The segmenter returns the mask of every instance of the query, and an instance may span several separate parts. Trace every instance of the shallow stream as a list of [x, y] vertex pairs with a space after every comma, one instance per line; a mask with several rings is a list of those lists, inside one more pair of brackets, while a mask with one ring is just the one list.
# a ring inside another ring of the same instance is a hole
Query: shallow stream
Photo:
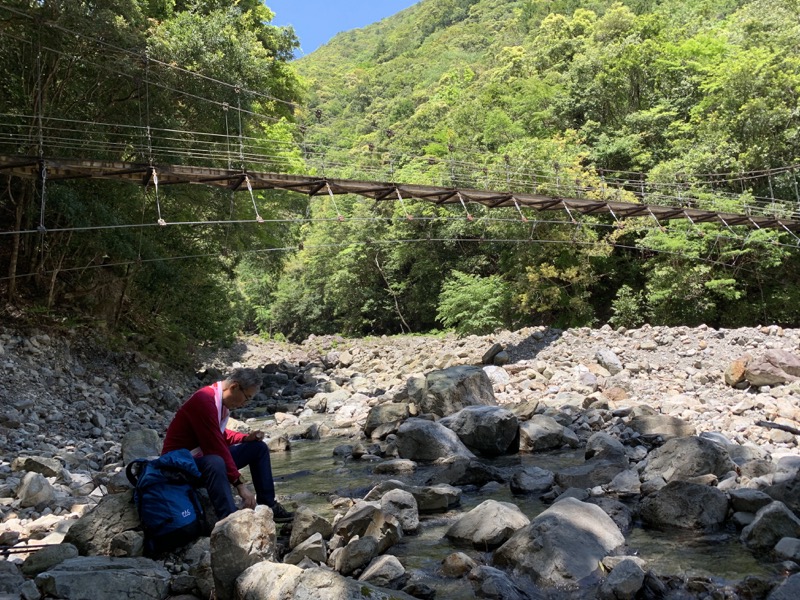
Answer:
[[[335, 446], [354, 442], [344, 438], [326, 438], [321, 441], [293, 442], [291, 452], [271, 454], [278, 498], [286, 505], [304, 505], [331, 520], [337, 512], [329, 502], [331, 496], [362, 498], [378, 482], [387, 479], [399, 479], [414, 485], [423, 485], [433, 472], [430, 467], [421, 467], [412, 475], [373, 475], [372, 470], [376, 463], [332, 456]], [[738, 541], [738, 533], [732, 530], [707, 534], [679, 531], [662, 532], [643, 528], [637, 525], [627, 537], [628, 551], [646, 560], [649, 568], [662, 575], [708, 577], [721, 586], [738, 581], [749, 575], [768, 576], [774, 574], [774, 564], [760, 561]], [[532, 520], [548, 506], [534, 496], [514, 496], [507, 485], [501, 485], [489, 494], [465, 490], [459, 507], [446, 513], [420, 516], [421, 527], [418, 535], [406, 536], [389, 552], [397, 556], [406, 569], [418, 579], [437, 590], [437, 598], [456, 600], [475, 598], [470, 585], [463, 579], [447, 579], [438, 574], [442, 559], [459, 549], [475, 557], [475, 550], [456, 547], [444, 537], [445, 532], [458, 517], [489, 498], [514, 503]], [[583, 450], [566, 451], [508, 456], [486, 462], [496, 467], [510, 470], [532, 465], [554, 470], [583, 463]], [[485, 563], [490, 564], [490, 553], [481, 553]]]

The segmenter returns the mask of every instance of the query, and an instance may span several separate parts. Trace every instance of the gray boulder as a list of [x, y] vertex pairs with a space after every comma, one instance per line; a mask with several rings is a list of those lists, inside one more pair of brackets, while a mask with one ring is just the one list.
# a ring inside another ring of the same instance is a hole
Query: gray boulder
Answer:
[[255, 510], [246, 509], [237, 511], [217, 522], [211, 535], [211, 566], [218, 600], [231, 600], [234, 596], [234, 584], [238, 576], [249, 567], [261, 561], [275, 559], [276, 545], [276, 532], [271, 509], [260, 504]]
[[142, 429], [127, 432], [124, 436], [122, 442], [122, 451], [123, 461], [125, 465], [138, 458], [150, 458], [159, 456], [161, 454], [162, 442], [158, 432], [152, 429]]
[[781, 502], [776, 501], [759, 510], [756, 514], [754, 520], [742, 530], [740, 538], [743, 543], [751, 548], [761, 550], [772, 550], [783, 537], [800, 537], [800, 519]]
[[392, 423], [399, 424], [410, 416], [409, 407], [408, 403], [401, 403], [388, 402], [374, 406], [370, 409], [364, 427], [364, 432], [367, 437], [371, 436], [373, 432], [382, 426]]
[[555, 480], [553, 472], [542, 468], [533, 466], [534, 467], [527, 467], [513, 474], [510, 481], [510, 489], [513, 494], [528, 494], [543, 493], [549, 490], [553, 485]]
[[335, 570], [343, 575], [350, 575], [355, 571], [364, 567], [370, 563], [381, 553], [378, 540], [370, 535], [365, 537], [352, 539], [343, 547], [334, 552], [331, 556], [332, 565]]
[[332, 524], [326, 519], [307, 507], [303, 506], [296, 509], [289, 541], [289, 548], [292, 549], [305, 540], [318, 533], [325, 539], [330, 538], [333, 532]]
[[648, 524], [660, 527], [668, 526], [686, 529], [698, 529], [715, 527], [724, 522], [728, 511], [728, 499], [725, 493], [716, 488], [684, 481], [675, 480], [643, 500], [640, 511], [641, 518]]
[[387, 480], [376, 485], [365, 497], [366, 501], [378, 500], [387, 492], [394, 489], [400, 489], [411, 493], [415, 499], [420, 513], [443, 512], [460, 504], [461, 490], [448, 484], [440, 484], [429, 486], [413, 486], [397, 480]]
[[28, 472], [24, 476], [16, 493], [17, 498], [20, 500], [20, 505], [25, 508], [46, 505], [52, 502], [55, 497], [55, 490], [43, 474], [32, 472]]
[[485, 405], [492, 406], [496, 404], [491, 382], [482, 368], [471, 366], [456, 366], [426, 374], [427, 391], [421, 402], [421, 410], [426, 413], [432, 413], [441, 417], [448, 416], [469, 405]]
[[641, 566], [632, 559], [628, 558], [619, 562], [613, 569], [601, 586], [599, 595], [602, 600], [634, 600], [643, 586], [645, 577], [645, 573]]
[[745, 512], [756, 513], [765, 506], [771, 503], [774, 499], [764, 492], [760, 490], [748, 488], [733, 489], [728, 492], [733, 510], [739, 512]]
[[694, 436], [696, 433], [696, 428], [691, 424], [679, 418], [666, 415], [655, 414], [657, 415], [637, 415], [630, 419], [628, 426], [634, 431], [642, 435], [649, 436], [659, 436], [664, 439], [671, 439], [677, 437], [683, 437]]
[[528, 525], [517, 531], [508, 541], [495, 551], [494, 564], [501, 567], [509, 567], [514, 575], [529, 578], [539, 585], [548, 586], [572, 586], [578, 581], [595, 573], [602, 559], [625, 542], [624, 536], [611, 518], [599, 507], [571, 498], [566, 498], [557, 502], [539, 515]]
[[406, 578], [406, 571], [402, 564], [395, 556], [389, 555], [383, 555], [373, 560], [358, 578], [359, 581], [366, 582], [379, 587], [391, 589], [400, 589]]
[[7, 595], [14, 598], [19, 598], [19, 592], [26, 580], [16, 564], [4, 560], [0, 562], [0, 597]]
[[557, 449], [563, 446], [577, 447], [579, 443], [577, 436], [570, 430], [551, 417], [537, 414], [520, 425], [520, 452], [533, 452]]
[[396, 444], [401, 458], [417, 461], [431, 461], [455, 455], [474, 457], [473, 453], [461, 442], [455, 432], [437, 423], [423, 419], [414, 418], [404, 422], [397, 431]]
[[476, 597], [497, 600], [530, 600], [531, 596], [513, 582], [505, 572], [490, 566], [478, 566], [469, 571], [468, 578], [475, 593]]
[[398, 489], [387, 491], [380, 499], [381, 509], [385, 514], [392, 515], [397, 519], [401, 526], [404, 533], [415, 533], [419, 528], [419, 512], [417, 502], [413, 495], [410, 492]]
[[302, 569], [293, 565], [262, 562], [247, 569], [236, 581], [237, 600], [285, 600], [289, 598], [323, 600], [363, 600], [367, 597], [371, 600], [414, 600], [413, 597], [400, 591], [383, 589], [364, 581], [357, 581], [343, 576], [336, 572], [321, 568]]
[[497, 482], [504, 483], [506, 478], [502, 471], [477, 459], [465, 457], [460, 455], [438, 460], [436, 464], [444, 468], [431, 476], [425, 483], [430, 484], [444, 483], [456, 486], [474, 485], [482, 486], [490, 482]]
[[800, 596], [800, 574], [794, 574], [789, 577], [771, 591], [766, 600], [797, 600]]
[[315, 533], [295, 546], [284, 558], [284, 563], [297, 565], [304, 560], [307, 559], [319, 564], [325, 564], [328, 558], [326, 542], [320, 533]]
[[800, 472], [796, 472], [793, 476], [785, 478], [769, 486], [763, 490], [771, 499], [783, 502], [793, 513], [800, 514]]
[[47, 597], [64, 598], [71, 600], [107, 600], [111, 598], [124, 598], [128, 600], [163, 600], [169, 596], [170, 573], [154, 561], [144, 558], [86, 557], [77, 557], [62, 562], [51, 569], [36, 576], [35, 582], [40, 591]]
[[596, 352], [595, 359], [599, 365], [606, 369], [611, 375], [615, 375], [621, 372], [624, 368], [622, 363], [618, 356], [611, 350], [607, 349], [603, 349]]
[[46, 477], [59, 477], [63, 470], [63, 464], [57, 459], [38, 456], [27, 456], [25, 457], [18, 457], [13, 459], [11, 465], [12, 471], [20, 471], [40, 473]]
[[711, 474], [721, 478], [730, 471], [735, 471], [736, 467], [726, 450], [719, 445], [707, 439], [699, 437], [685, 437], [670, 439], [661, 447], [651, 452], [647, 459], [647, 463], [642, 473], [642, 480], [645, 481], [661, 477], [668, 482], [674, 480], [684, 480], [700, 476]]
[[22, 572], [29, 577], [34, 577], [39, 574], [52, 568], [66, 560], [78, 557], [78, 550], [73, 544], [62, 544], [47, 546], [35, 552], [26, 558], [22, 566]]
[[629, 462], [625, 454], [607, 459], [596, 457], [590, 459], [579, 465], [562, 469], [555, 473], [555, 482], [563, 488], [592, 488], [596, 486], [609, 484], [615, 477], [626, 470]]
[[110, 555], [112, 540], [119, 534], [125, 531], [136, 529], [140, 526], [140, 521], [135, 507], [133, 503], [133, 491], [129, 491], [118, 494], [108, 495], [102, 498], [96, 507], [72, 524], [64, 539], [65, 543], [73, 544], [77, 548], [81, 555]]
[[751, 385], [756, 387], [777, 385], [799, 380], [800, 374], [800, 358], [795, 355], [780, 349], [772, 349], [767, 351], [761, 356], [750, 359], [747, 364], [744, 377]]
[[510, 411], [503, 408], [491, 406], [469, 406], [448, 417], [441, 419], [439, 423], [454, 431], [466, 447], [479, 455], [491, 457], [497, 456], [507, 453], [520, 432], [518, 418]]
[[494, 548], [502, 544], [510, 538], [516, 531], [530, 523], [530, 521], [517, 506], [511, 503], [501, 502], [489, 499], [485, 501], [458, 519], [448, 530], [445, 534], [447, 538], [456, 543], [469, 544], [477, 548], [484, 549]]

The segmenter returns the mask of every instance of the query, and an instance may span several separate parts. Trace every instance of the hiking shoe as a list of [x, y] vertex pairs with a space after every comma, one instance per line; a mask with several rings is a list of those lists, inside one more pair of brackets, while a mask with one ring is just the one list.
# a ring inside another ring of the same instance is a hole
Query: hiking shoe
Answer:
[[271, 507], [273, 512], [273, 519], [275, 523], [286, 523], [291, 522], [294, 518], [295, 514], [286, 510], [280, 503], [277, 502]]

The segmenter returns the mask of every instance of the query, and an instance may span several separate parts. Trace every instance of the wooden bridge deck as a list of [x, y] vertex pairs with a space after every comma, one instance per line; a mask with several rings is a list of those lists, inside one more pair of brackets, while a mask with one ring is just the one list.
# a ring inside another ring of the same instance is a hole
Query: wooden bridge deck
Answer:
[[43, 161], [36, 157], [0, 156], [0, 172], [23, 178], [41, 178], [42, 164], [46, 166], [47, 182], [90, 178], [123, 180], [142, 185], [152, 184], [154, 167], [159, 186], [182, 184], [208, 185], [236, 191], [247, 190], [247, 179], [254, 190], [270, 189], [285, 190], [313, 196], [327, 194], [355, 194], [378, 201], [396, 201], [398, 197], [419, 199], [441, 205], [468, 202], [478, 203], [490, 208], [519, 206], [539, 211], [562, 210], [586, 215], [595, 214], [609, 214], [618, 219], [633, 217], [653, 217], [659, 221], [686, 219], [694, 223], [716, 223], [731, 227], [768, 228], [796, 232], [800, 231], [800, 221], [791, 218], [718, 212], [694, 208], [575, 198], [566, 198], [526, 193], [454, 188], [413, 184], [351, 180], [266, 172], [245, 172], [227, 169], [176, 165], [151, 165], [129, 162], [110, 162], [87, 160], [47, 159]]

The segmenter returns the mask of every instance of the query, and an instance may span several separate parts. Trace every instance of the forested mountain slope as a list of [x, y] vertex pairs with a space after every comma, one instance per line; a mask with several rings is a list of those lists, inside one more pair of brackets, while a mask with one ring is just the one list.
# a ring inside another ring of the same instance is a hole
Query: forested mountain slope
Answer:
[[[564, 181], [616, 182], [616, 193], [635, 202], [634, 192], [650, 193], [655, 187], [735, 212], [780, 198], [798, 201], [796, 172], [782, 168], [798, 162], [800, 67], [800, 23], [797, 4], [788, 0], [612, 1], [530, 0], [423, 0], [419, 4], [371, 26], [342, 34], [295, 64], [311, 90], [301, 139], [311, 168], [354, 177], [369, 175], [399, 181], [482, 187], [503, 185], [529, 190], [537, 184], [532, 173], [549, 172]], [[583, 324], [606, 320], [631, 326], [642, 322], [729, 325], [768, 321], [796, 324], [799, 314], [796, 239], [789, 233], [736, 231], [713, 225], [628, 223], [623, 227], [575, 226], [565, 214], [544, 218], [532, 228], [513, 211], [475, 212], [473, 220], [407, 201], [378, 206], [343, 201], [313, 205], [318, 217], [355, 216], [357, 220], [317, 222], [304, 228], [305, 248], [289, 264], [270, 314], [276, 326], [299, 336], [313, 331], [386, 332], [448, 325], [476, 331], [538, 321]]]

